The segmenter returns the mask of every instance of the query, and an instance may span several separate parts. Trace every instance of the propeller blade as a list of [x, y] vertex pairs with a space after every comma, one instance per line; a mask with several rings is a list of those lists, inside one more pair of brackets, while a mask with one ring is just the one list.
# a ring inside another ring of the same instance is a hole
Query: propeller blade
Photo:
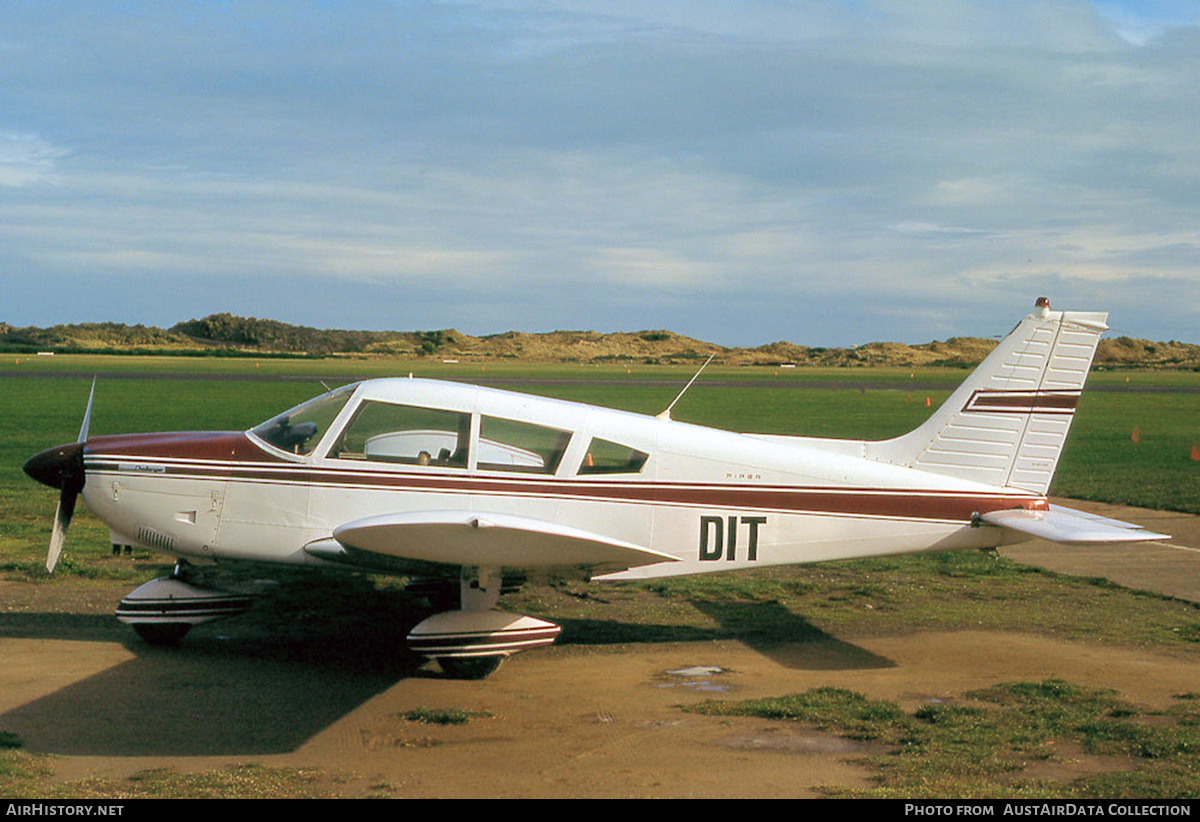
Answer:
[[76, 442], [81, 443], [86, 442], [88, 430], [90, 423], [90, 419], [96, 384], [95, 376], [92, 383], [86, 408], [80, 431]]
[[78, 439], [73, 443], [47, 449], [31, 457], [24, 465], [25, 472], [34, 479], [44, 484], [61, 490], [53, 525], [46, 564], [47, 571], [53, 573], [65, 544], [66, 534], [76, 506], [78, 496], [86, 482], [83, 455], [89, 427], [96, 382], [94, 377]]
[[66, 535], [75, 509], [78, 496], [84, 484], [84, 477], [82, 469], [82, 449], [76, 459], [79, 466], [78, 472], [65, 473], [55, 514], [46, 564], [47, 571], [52, 573], [65, 544]]
[[48, 449], [33, 456], [24, 465], [25, 472], [34, 479], [48, 486], [60, 489], [60, 495], [53, 525], [46, 569], [52, 573], [64, 545], [67, 529], [74, 512], [78, 496], [86, 482], [83, 458], [84, 444], [77, 442]]
[[64, 488], [56, 509], [46, 564], [47, 571], [52, 574], [65, 544], [66, 535], [73, 513], [77, 494], [68, 488]]

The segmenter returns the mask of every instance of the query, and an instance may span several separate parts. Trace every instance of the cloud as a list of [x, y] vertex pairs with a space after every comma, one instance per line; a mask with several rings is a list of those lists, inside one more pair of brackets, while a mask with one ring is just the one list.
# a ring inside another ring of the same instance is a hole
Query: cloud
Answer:
[[1181, 27], [1200, 25], [1200, 12], [1195, 5], [1184, 0], [1138, 0], [1134, 2], [1127, 0], [1093, 0], [1098, 11], [1120, 37], [1130, 44], [1144, 46], [1165, 33]]
[[66, 149], [54, 146], [35, 135], [0, 131], [0, 186], [17, 188], [42, 183], [54, 183], [57, 179], [56, 171], [57, 160], [70, 154]]
[[473, 332], [503, 331], [518, 326], [671, 327], [726, 343], [826, 334], [810, 344], [841, 344], [891, 336], [921, 341], [920, 322], [936, 318], [938, 330], [970, 334], [984, 311], [1026, 310], [1038, 282], [1064, 289], [1063, 299], [1133, 301], [1148, 335], [1160, 333], [1162, 316], [1179, 323], [1170, 333], [1183, 339], [1194, 326], [1166, 287], [1116, 293], [1133, 281], [1178, 284], [1174, 291], [1193, 294], [1200, 111], [1196, 14], [1166, 3], [937, 1], [925, 4], [507, 1], [493, 3], [45, 3], [0, 5], [0, 235], [5, 276], [72, 282], [103, 274], [108, 288], [52, 307], [14, 296], [8, 322], [56, 322], [83, 318], [171, 324], [179, 319], [178, 299], [164, 299], [158, 309], [145, 289], [187, 290], [192, 315], [209, 309], [365, 328], [459, 326]]

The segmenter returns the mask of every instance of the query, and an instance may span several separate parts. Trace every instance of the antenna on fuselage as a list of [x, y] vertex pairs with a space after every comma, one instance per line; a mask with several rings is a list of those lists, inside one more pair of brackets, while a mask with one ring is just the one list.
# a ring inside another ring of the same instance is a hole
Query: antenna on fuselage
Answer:
[[662, 420], [671, 420], [670, 413], [673, 407], [692, 385], [715, 356], [717, 352], [713, 351], [705, 362], [693, 376], [665, 410], [656, 415], [656, 418]]

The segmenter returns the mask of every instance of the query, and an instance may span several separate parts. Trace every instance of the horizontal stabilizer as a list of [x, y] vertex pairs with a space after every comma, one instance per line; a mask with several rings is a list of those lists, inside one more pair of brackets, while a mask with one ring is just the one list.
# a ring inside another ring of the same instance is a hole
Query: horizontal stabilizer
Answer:
[[609, 537], [545, 521], [513, 515], [458, 511], [432, 511], [380, 515], [351, 522], [334, 529], [333, 538], [348, 548], [391, 557], [457, 565], [538, 568], [588, 566], [612, 566], [624, 568], [676, 560], [672, 556]]
[[1040, 538], [1063, 543], [1103, 543], [1153, 541], [1169, 539], [1169, 535], [1151, 532], [1137, 525], [1053, 504], [1048, 511], [1037, 511], [1022, 509], [999, 510], [981, 515], [980, 519], [984, 522]]

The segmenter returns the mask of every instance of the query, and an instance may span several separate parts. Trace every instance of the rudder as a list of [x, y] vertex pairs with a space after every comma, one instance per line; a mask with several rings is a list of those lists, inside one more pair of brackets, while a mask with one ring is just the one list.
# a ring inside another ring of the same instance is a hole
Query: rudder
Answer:
[[1048, 300], [1040, 297], [1035, 307], [923, 425], [906, 435], [890, 440], [867, 444], [867, 456], [882, 461], [1002, 487], [1012, 487], [1042, 494], [1047, 493], [1101, 334], [1107, 329], [1105, 312], [1051, 312]]

